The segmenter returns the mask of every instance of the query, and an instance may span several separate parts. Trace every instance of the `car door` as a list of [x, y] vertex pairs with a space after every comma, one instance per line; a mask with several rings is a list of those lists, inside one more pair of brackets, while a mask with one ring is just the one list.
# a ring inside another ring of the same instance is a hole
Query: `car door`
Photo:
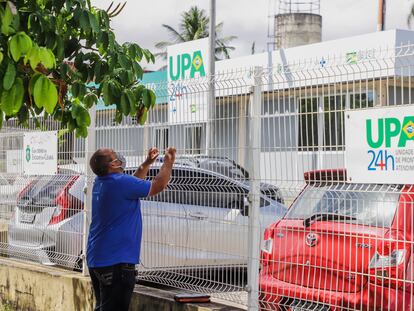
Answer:
[[[169, 268], [183, 266], [187, 264], [186, 248], [187, 240], [187, 226], [186, 213], [184, 208], [177, 193], [180, 186], [180, 179], [175, 177], [180, 173], [175, 168], [172, 173], [172, 179], [166, 190], [159, 194], [150, 198], [141, 199], [141, 208], [143, 220], [143, 233], [141, 251], [141, 264], [144, 269]], [[158, 168], [153, 168], [149, 171], [148, 178], [151, 179], [156, 176], [159, 170]]]
[[244, 213], [244, 200], [247, 190], [232, 180], [222, 175], [203, 170], [188, 171], [189, 190], [185, 207], [187, 211], [188, 227], [188, 261], [190, 265], [208, 265], [241, 264], [247, 262], [247, 218]]

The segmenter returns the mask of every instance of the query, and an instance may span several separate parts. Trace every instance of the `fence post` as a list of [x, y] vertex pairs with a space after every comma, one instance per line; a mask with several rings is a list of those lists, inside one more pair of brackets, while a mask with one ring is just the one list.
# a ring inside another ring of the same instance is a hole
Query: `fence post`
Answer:
[[248, 310], [253, 311], [258, 310], [259, 290], [258, 284], [259, 280], [260, 246], [260, 224], [259, 220], [260, 198], [260, 163], [261, 141], [261, 121], [262, 91], [262, 83], [263, 67], [254, 67], [254, 82], [253, 93], [250, 102], [249, 116], [250, 122], [249, 145], [250, 179], [249, 208], [248, 243], [248, 289]]
[[91, 123], [88, 129], [88, 135], [85, 142], [85, 167], [86, 179], [85, 194], [83, 226], [83, 235], [82, 248], [83, 252], [82, 269], [82, 274], [85, 276], [89, 275], [86, 262], [86, 254], [88, 235], [91, 218], [92, 204], [92, 188], [94, 177], [94, 175], [89, 165], [89, 160], [91, 156], [95, 151], [96, 147], [96, 105], [94, 105], [89, 111], [91, 119]]
[[210, 9], [209, 38], [209, 72], [208, 76], [209, 82], [208, 96], [207, 107], [207, 114], [208, 120], [206, 126], [206, 154], [209, 155], [215, 153], [214, 148], [215, 139], [214, 135], [215, 105], [215, 56], [216, 36], [215, 32], [216, 18], [216, 0], [210, 0]]

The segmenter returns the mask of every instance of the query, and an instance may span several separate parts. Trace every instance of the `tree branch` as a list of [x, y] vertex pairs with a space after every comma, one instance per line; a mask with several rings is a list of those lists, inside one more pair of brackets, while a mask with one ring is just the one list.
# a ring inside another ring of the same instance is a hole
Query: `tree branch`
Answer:
[[86, 49], [94, 51], [99, 52], [99, 50], [95, 48], [91, 47], [87, 47], [82, 45], [80, 45], [80, 47]]

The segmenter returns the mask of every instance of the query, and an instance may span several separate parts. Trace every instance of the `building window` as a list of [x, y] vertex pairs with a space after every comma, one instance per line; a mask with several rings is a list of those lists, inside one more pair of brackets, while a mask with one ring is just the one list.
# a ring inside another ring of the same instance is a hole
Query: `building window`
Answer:
[[[300, 151], [317, 151], [319, 146], [327, 151], [344, 150], [344, 115], [347, 97], [346, 95], [333, 95], [331, 96], [325, 96], [318, 98], [301, 98], [299, 101], [299, 119], [298, 134], [299, 142], [298, 146]], [[362, 109], [374, 107], [374, 91], [349, 94], [349, 109]], [[318, 115], [318, 106], [319, 100], [323, 100], [323, 107]]]
[[362, 109], [374, 107], [374, 92], [372, 91], [367, 91], [369, 92], [360, 93], [350, 94], [350, 109]]
[[149, 124], [162, 123], [168, 123], [168, 105], [164, 104], [157, 104], [157, 106], [155, 108], [150, 110], [148, 114], [148, 119], [147, 123]]
[[155, 128], [154, 146], [155, 146], [160, 150], [162, 151], [168, 148], [169, 142], [169, 129], [167, 128], [157, 128], [156, 130]]
[[298, 129], [299, 133], [299, 144], [298, 146], [300, 151], [310, 151], [317, 150], [318, 146], [318, 106], [319, 98], [301, 98], [299, 101], [299, 125]]
[[263, 101], [262, 108], [262, 115], [265, 116], [277, 115], [282, 114], [295, 113], [295, 99], [292, 97], [283, 97], [273, 96]]
[[343, 150], [344, 138], [344, 112], [345, 108], [346, 96], [342, 95], [343, 96], [328, 96], [324, 97], [324, 150]]
[[200, 154], [201, 152], [201, 141], [202, 127], [200, 126], [193, 126], [189, 127], [185, 127], [185, 152], [188, 154]]
[[393, 86], [389, 86], [388, 88], [388, 92], [386, 101], [386, 105], [392, 106], [397, 105], [402, 105], [413, 104], [414, 102], [413, 88], [405, 87]]

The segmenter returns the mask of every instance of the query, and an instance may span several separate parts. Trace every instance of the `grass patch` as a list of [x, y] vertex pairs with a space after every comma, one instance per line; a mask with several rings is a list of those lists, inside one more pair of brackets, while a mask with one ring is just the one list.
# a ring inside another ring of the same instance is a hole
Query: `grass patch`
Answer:
[[18, 310], [14, 308], [11, 304], [7, 303], [1, 303], [0, 307], [0, 311], [16, 311]]

